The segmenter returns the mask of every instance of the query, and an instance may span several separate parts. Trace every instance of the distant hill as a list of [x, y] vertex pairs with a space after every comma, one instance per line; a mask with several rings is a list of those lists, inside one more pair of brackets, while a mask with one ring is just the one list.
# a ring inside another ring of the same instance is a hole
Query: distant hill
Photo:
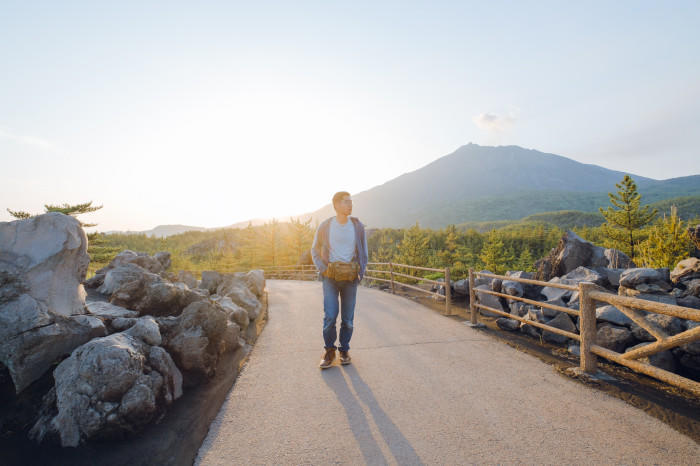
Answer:
[[[353, 195], [354, 211], [369, 227], [406, 227], [419, 222], [422, 227], [440, 228], [450, 224], [519, 219], [537, 213], [572, 210], [595, 213], [598, 208], [609, 204], [607, 192], [615, 191], [615, 184], [620, 182], [626, 173], [582, 163], [560, 156], [514, 146], [489, 147], [469, 144], [417, 170], [400, 176], [381, 185]], [[660, 181], [628, 173], [636, 180], [644, 204], [681, 196], [700, 196], [700, 175], [696, 175]], [[329, 204], [310, 214], [317, 221], [335, 214]]]
[[[108, 231], [104, 234], [114, 234], [118, 233], [123, 234], [142, 234], [151, 237], [166, 237], [190, 231], [212, 231], [221, 229], [240, 228], [244, 228], [251, 224], [254, 226], [262, 225], [269, 220], [261, 219], [251, 219], [251, 220], [237, 223], [222, 227], [217, 227], [211, 228], [183, 225], [160, 225], [153, 228], [153, 229], [141, 231]], [[289, 220], [287, 219], [281, 219], [281, 222]]]
[[[474, 229], [480, 232], [485, 232], [494, 229], [499, 229], [517, 225], [530, 224], [546, 224], [555, 225], [562, 229], [571, 229], [577, 227], [593, 227], [601, 225], [605, 220], [599, 212], [587, 212], [572, 210], [544, 212], [527, 216], [518, 220], [503, 220], [479, 222], [464, 222], [456, 225], [458, 229], [463, 230]], [[686, 196], [657, 202], [649, 204], [652, 208], [658, 209], [658, 216], [669, 215], [672, 204], [677, 207], [679, 216], [684, 220], [691, 220], [700, 219], [700, 196]]]
[[160, 225], [150, 230], [138, 231], [108, 231], [104, 234], [114, 234], [118, 233], [125, 234], [143, 234], [150, 237], [165, 237], [182, 233], [189, 231], [207, 231], [207, 228], [194, 226], [182, 225]]

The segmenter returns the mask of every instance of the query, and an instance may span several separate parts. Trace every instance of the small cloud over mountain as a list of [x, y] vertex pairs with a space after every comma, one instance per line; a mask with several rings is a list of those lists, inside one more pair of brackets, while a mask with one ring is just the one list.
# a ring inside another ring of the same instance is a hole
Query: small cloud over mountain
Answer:
[[514, 126], [517, 120], [517, 110], [510, 110], [507, 114], [501, 115], [489, 112], [479, 114], [472, 119], [477, 127], [482, 130], [492, 132], [504, 132]]

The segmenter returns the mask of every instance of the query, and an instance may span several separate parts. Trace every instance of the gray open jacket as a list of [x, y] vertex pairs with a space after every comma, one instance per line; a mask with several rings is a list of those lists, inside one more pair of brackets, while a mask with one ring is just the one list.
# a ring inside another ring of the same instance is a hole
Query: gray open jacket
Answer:
[[[329, 242], [330, 222], [334, 217], [330, 217], [322, 222], [319, 226], [316, 232], [311, 250], [312, 260], [321, 274], [328, 268], [329, 258]], [[355, 217], [348, 217], [354, 223], [355, 239], [355, 254], [353, 260], [357, 262], [360, 266], [359, 276], [361, 280], [364, 275], [368, 260], [368, 252], [367, 243], [364, 225]]]

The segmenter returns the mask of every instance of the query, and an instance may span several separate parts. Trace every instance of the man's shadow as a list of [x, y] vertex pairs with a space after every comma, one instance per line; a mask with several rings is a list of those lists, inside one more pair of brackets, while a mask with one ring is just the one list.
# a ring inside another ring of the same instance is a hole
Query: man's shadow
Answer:
[[[422, 465], [423, 463], [409, 442], [389, 417], [379, 405], [370, 388], [361, 377], [353, 365], [335, 367], [322, 371], [323, 378], [326, 383], [333, 391], [345, 410], [351, 430], [362, 452], [366, 464], [388, 464], [378, 443], [372, 435], [369, 423], [362, 409], [361, 402], [368, 408], [378, 429], [395, 460], [399, 464]], [[357, 397], [350, 389], [345, 377], [349, 378]]]

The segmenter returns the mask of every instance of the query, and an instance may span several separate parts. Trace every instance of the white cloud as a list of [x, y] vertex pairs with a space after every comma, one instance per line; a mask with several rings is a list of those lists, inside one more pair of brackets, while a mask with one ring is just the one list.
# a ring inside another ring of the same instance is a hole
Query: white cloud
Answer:
[[0, 126], [0, 140], [6, 140], [23, 145], [35, 147], [43, 149], [50, 149], [54, 146], [49, 142], [40, 138], [20, 134], [8, 128]]
[[479, 114], [472, 119], [475, 124], [479, 129], [490, 132], [505, 132], [515, 125], [517, 118], [517, 110], [510, 110], [507, 114], [501, 115], [488, 112]]

